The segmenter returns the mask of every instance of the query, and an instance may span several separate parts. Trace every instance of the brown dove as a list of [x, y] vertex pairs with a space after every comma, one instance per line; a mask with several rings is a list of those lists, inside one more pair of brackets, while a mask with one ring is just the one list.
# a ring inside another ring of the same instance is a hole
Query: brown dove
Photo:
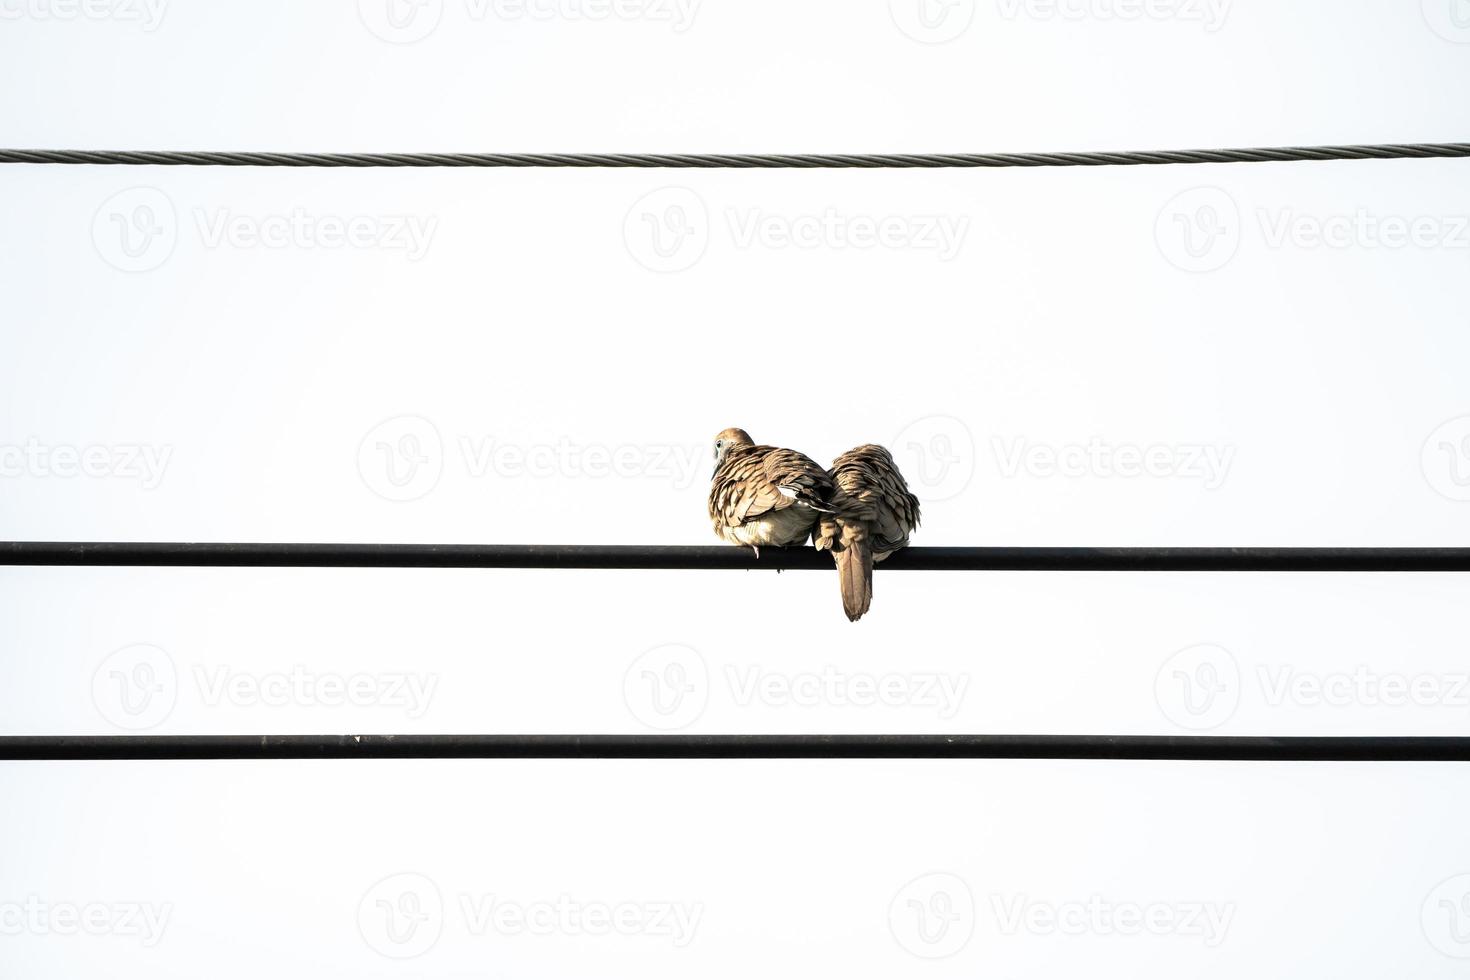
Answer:
[[803, 544], [813, 529], [819, 514], [832, 512], [830, 501], [836, 488], [824, 468], [808, 457], [793, 450], [755, 444], [743, 429], [731, 428], [718, 433], [714, 445], [715, 466], [708, 501], [709, 513], [716, 535], [728, 542], [752, 547], [758, 559], [760, 546], [787, 546]]
[[908, 544], [911, 532], [920, 525], [920, 501], [911, 493], [890, 452], [881, 446], [869, 444], [857, 447], [837, 457], [829, 474], [837, 489], [832, 512], [823, 514], [812, 536], [817, 550], [831, 550], [837, 567], [844, 611], [850, 621], [856, 621], [871, 608], [873, 565]]

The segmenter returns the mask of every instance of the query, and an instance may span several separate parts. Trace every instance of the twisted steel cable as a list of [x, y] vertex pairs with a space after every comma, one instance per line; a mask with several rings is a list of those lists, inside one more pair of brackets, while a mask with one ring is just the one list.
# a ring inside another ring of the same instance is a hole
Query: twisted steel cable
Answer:
[[239, 166], [354, 168], [658, 168], [681, 169], [936, 169], [1129, 166], [1448, 158], [1470, 158], [1470, 143], [1421, 143], [1205, 150], [975, 154], [617, 154], [456, 153], [295, 153], [215, 151], [148, 151], [0, 149], [0, 163], [68, 165]]

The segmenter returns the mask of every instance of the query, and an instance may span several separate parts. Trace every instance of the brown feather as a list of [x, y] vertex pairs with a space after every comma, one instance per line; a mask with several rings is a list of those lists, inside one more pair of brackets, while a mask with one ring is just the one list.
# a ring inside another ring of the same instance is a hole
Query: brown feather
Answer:
[[832, 501], [834, 514], [823, 514], [812, 534], [816, 549], [832, 551], [838, 571], [844, 609], [850, 621], [857, 621], [872, 605], [872, 566], [908, 544], [910, 534], [919, 524], [919, 500], [910, 492], [891, 454], [883, 447], [870, 444], [857, 447], [837, 458], [828, 474], [837, 488]]

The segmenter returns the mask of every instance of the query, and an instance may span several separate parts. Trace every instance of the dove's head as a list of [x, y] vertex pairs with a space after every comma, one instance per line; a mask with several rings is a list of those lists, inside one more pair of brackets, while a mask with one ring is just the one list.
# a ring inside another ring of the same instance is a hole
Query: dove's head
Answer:
[[713, 449], [716, 471], [724, 461], [729, 450], [735, 446], [750, 446], [754, 445], [752, 438], [743, 429], [735, 428], [728, 428], [718, 433], [715, 439]]

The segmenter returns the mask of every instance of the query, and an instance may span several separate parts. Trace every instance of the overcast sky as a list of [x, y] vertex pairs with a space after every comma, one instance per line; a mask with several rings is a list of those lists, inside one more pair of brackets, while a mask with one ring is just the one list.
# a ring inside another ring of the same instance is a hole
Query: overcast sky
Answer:
[[[890, 445], [923, 502], [922, 545], [1470, 545], [1470, 209], [1464, 160], [1214, 167], [1011, 171], [364, 171], [6, 166], [0, 169], [0, 539], [714, 543], [703, 507], [713, 434], [730, 425], [825, 461], [863, 441]], [[4, 765], [0, 771], [0, 973], [18, 978], [731, 976], [1158, 977], [1460, 977], [1470, 956], [1470, 790], [1459, 766], [744, 762]], [[1465, 576], [877, 573], [873, 611], [856, 626], [842, 618], [835, 573], [163, 570], [0, 568], [0, 733], [523, 732], [970, 732], [1470, 735]], [[4, 147], [344, 151], [981, 152], [1465, 140], [1470, 8], [1463, 0], [786, 0], [237, 0], [0, 0], [0, 142]]]

